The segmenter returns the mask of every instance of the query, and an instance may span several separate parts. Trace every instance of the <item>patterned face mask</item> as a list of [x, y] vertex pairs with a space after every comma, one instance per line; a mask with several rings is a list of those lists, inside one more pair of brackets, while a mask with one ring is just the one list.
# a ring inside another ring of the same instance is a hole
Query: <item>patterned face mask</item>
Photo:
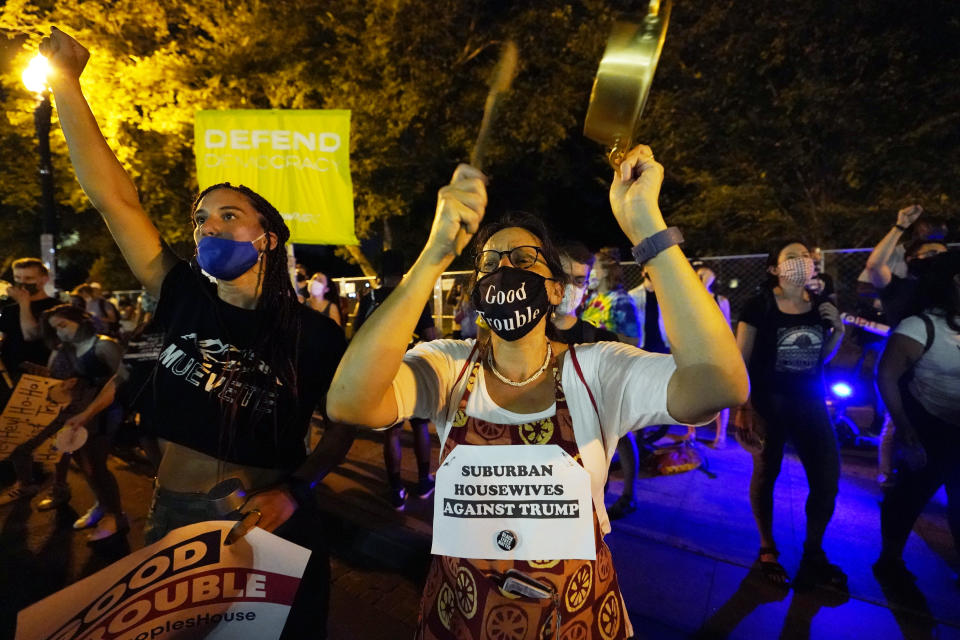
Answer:
[[563, 298], [559, 304], [555, 307], [555, 312], [559, 317], [573, 313], [580, 306], [586, 290], [586, 286], [582, 287], [578, 287], [572, 284], [565, 285]]
[[778, 276], [786, 282], [795, 286], [802, 286], [813, 276], [814, 270], [814, 263], [812, 259], [808, 257], [799, 257], [785, 260], [778, 265]]

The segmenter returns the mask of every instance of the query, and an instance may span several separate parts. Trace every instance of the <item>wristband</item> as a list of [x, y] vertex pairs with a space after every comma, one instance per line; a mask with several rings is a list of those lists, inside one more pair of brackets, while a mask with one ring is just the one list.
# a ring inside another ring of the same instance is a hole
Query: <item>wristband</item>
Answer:
[[638, 265], [642, 266], [657, 255], [668, 248], [683, 243], [684, 239], [680, 230], [676, 227], [670, 227], [654, 234], [644, 239], [632, 249], [633, 256]]
[[905, 226], [902, 226], [898, 223], [894, 225], [894, 227], [902, 232], [906, 232], [909, 228]]
[[313, 489], [308, 481], [296, 476], [290, 476], [282, 482], [287, 486], [287, 490], [299, 506], [309, 506], [315, 504], [315, 498]]

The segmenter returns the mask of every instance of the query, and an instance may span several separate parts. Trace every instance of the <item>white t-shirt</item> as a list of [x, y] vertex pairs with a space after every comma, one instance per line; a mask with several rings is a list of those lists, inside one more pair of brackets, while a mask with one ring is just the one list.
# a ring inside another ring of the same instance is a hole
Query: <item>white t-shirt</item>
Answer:
[[[628, 432], [648, 425], [677, 424], [667, 411], [667, 385], [676, 367], [673, 356], [649, 353], [627, 344], [610, 342], [576, 346], [577, 356], [586, 382], [597, 404], [596, 410], [568, 355], [563, 355], [561, 378], [572, 420], [574, 433], [584, 466], [590, 474], [592, 495], [602, 533], [607, 534], [610, 528], [603, 501], [604, 486], [609, 465], [619, 439]], [[431, 420], [437, 427], [442, 449], [455, 413], [466, 386], [468, 370], [453, 387], [476, 341], [436, 340], [419, 344], [405, 354], [404, 363], [394, 381], [394, 388], [400, 420], [415, 416]], [[486, 391], [482, 367], [467, 406], [468, 415], [499, 424], [521, 424], [555, 414], [555, 406], [535, 414], [520, 414], [503, 409], [494, 403]]]
[[[944, 316], [933, 312], [927, 312], [934, 326], [934, 339], [930, 348], [915, 365], [913, 378], [909, 384], [909, 390], [929, 413], [951, 424], [960, 426], [960, 335], [949, 327]], [[894, 331], [925, 345], [928, 339], [926, 326], [921, 316], [911, 316], [901, 321]]]

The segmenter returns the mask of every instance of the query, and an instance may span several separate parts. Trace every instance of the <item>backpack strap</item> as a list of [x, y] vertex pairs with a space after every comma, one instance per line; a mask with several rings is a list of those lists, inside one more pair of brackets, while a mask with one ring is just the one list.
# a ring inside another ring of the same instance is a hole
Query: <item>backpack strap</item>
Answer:
[[606, 444], [603, 429], [602, 422], [597, 404], [590, 388], [585, 379], [577, 357], [574, 345], [569, 345], [569, 351], [572, 363], [577, 374], [584, 386], [598, 419], [598, 423], [600, 427], [600, 435], [605, 454], [606, 454]]
[[918, 314], [924, 323], [926, 331], [926, 338], [923, 353], [925, 354], [931, 347], [934, 341], [935, 335], [935, 326], [929, 315], [925, 313]]

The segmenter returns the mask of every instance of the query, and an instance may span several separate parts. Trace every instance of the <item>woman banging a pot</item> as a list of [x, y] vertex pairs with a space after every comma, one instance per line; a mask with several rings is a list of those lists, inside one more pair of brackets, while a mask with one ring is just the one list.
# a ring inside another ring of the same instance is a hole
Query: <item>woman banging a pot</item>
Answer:
[[[653, 424], [708, 422], [719, 410], [744, 402], [749, 389], [745, 369], [727, 324], [680, 250], [680, 231], [666, 227], [657, 203], [663, 171], [647, 146], [638, 146], [627, 156], [613, 180], [609, 198], [615, 215], [663, 297], [660, 303], [674, 354], [651, 354], [622, 343], [601, 343], [569, 347], [551, 338], [550, 309], [561, 301], [566, 280], [558, 255], [541, 223], [527, 219], [480, 226], [486, 205], [485, 176], [468, 165], [458, 167], [450, 184], [439, 191], [437, 211], [427, 244], [405, 279], [356, 334], [338, 369], [327, 398], [332, 419], [379, 429], [410, 416], [430, 418], [438, 427], [442, 451], [437, 483], [432, 564], [421, 601], [418, 637], [473, 639], [510, 628], [515, 638], [557, 638], [573, 632], [580, 637], [627, 638], [633, 634], [603, 535], [610, 529], [603, 502], [604, 481], [619, 437], [630, 430]], [[492, 333], [485, 341], [436, 340], [405, 351], [409, 338], [439, 276], [476, 232], [474, 304]]]

